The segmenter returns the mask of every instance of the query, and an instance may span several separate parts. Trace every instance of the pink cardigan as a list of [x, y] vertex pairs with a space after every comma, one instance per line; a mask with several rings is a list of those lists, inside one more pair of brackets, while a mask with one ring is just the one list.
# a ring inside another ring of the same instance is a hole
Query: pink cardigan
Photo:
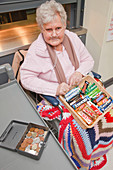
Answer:
[[[40, 34], [37, 39], [32, 44], [29, 49], [24, 62], [21, 67], [20, 72], [21, 82], [24, 88], [25, 88], [31, 91], [41, 94], [45, 94], [55, 96], [57, 87], [58, 87], [58, 81], [56, 77], [56, 75], [47, 50], [46, 44], [42, 36], [42, 34]], [[76, 34], [67, 30], [65, 32], [69, 37], [70, 38], [75, 49], [76, 54], [78, 58], [79, 63], [79, 67], [76, 71], [80, 72], [81, 74], [85, 75], [92, 70], [94, 64], [94, 60], [93, 59], [82, 42], [81, 41]], [[68, 57], [66, 50], [64, 50], [65, 58], [59, 58], [65, 73], [68, 78], [75, 71]], [[67, 83], [68, 83], [68, 79], [67, 78]], [[60, 56], [60, 54], [56, 53]], [[69, 67], [67, 67], [68, 65], [69, 63]]]

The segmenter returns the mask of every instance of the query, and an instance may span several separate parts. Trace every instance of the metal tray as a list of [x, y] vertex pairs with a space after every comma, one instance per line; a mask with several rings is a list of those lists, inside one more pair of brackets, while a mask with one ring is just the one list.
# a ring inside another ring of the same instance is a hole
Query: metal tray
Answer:
[[[23, 155], [34, 159], [39, 160], [43, 151], [47, 140], [49, 135], [49, 128], [44, 126], [39, 125], [32, 123], [28, 123], [15, 120], [12, 120], [7, 127], [0, 137], [0, 147], [14, 151], [17, 151], [18, 153]], [[25, 151], [23, 151], [19, 149], [21, 145], [21, 144], [24, 140], [26, 137], [26, 135], [32, 127], [34, 128], [43, 129], [45, 133], [44, 140], [41, 144], [40, 147], [40, 149], [37, 155], [35, 155], [31, 153], [29, 153]]]

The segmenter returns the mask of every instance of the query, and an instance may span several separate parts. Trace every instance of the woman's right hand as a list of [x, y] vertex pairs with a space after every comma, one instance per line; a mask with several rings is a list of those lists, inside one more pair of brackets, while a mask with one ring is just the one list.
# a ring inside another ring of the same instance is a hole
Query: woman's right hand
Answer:
[[56, 93], [57, 97], [59, 95], [64, 95], [70, 90], [70, 86], [67, 84], [63, 82], [64, 83], [59, 84], [58, 88], [57, 89]]

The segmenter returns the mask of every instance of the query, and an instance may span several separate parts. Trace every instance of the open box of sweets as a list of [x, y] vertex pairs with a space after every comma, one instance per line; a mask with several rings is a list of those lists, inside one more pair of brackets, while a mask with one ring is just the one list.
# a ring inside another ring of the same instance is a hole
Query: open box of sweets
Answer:
[[49, 135], [49, 128], [44, 126], [38, 125], [33, 123], [29, 123], [13, 120], [12, 120], [3, 133], [0, 137], [0, 147], [1, 147], [12, 150], [12, 151], [16, 151], [21, 154], [23, 155], [37, 160], [40, 159], [42, 152], [43, 151], [47, 140]]
[[61, 101], [70, 112], [73, 116], [75, 120], [79, 123], [81, 127], [85, 129], [87, 128], [91, 128], [107, 113], [113, 106], [113, 97], [98, 83], [95, 79], [90, 76], [87, 76], [83, 78], [79, 85], [79, 86], [72, 88], [69, 92], [64, 95], [66, 96], [59, 96], [59, 98]]

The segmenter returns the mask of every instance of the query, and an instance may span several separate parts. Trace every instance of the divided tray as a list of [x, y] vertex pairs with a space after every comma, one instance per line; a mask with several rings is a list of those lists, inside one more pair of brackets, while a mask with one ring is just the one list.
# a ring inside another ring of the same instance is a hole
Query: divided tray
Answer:
[[[74, 108], [70, 106], [66, 101], [64, 97], [65, 96], [59, 96], [60, 101], [64, 104], [64, 105], [70, 112], [74, 118], [79, 124], [83, 129], [90, 128], [92, 128], [105, 114], [109, 111], [110, 111], [113, 106], [113, 102], [111, 105], [108, 109], [103, 112], [105, 113], [102, 113], [102, 114], [98, 116], [98, 118], [94, 120], [92, 124], [87, 124], [79, 114], [77, 114], [76, 110], [72, 109]], [[113, 101], [113, 97], [107, 92], [105, 88], [98, 83], [94, 78], [88, 75], [89, 76], [84, 77], [80, 83], [79, 86], [80, 90], [82, 88], [85, 82], [86, 81], [87, 81], [93, 84], [94, 83], [96, 84], [94, 85], [98, 85], [97, 86], [102, 92], [106, 94], [107, 98], [111, 97]]]

